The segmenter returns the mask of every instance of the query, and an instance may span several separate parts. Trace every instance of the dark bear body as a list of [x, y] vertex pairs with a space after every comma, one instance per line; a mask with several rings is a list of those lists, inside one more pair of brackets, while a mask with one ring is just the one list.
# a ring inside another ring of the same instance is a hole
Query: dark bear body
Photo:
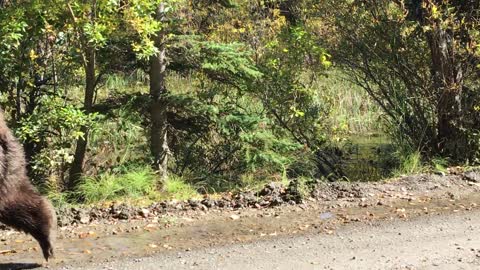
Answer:
[[48, 261], [49, 257], [53, 256], [53, 242], [55, 238], [56, 226], [56, 217], [55, 212], [50, 202], [40, 195], [35, 189], [27, 177], [26, 164], [23, 148], [6, 124], [3, 116], [3, 112], [0, 111], [0, 222], [19, 230], [32, 235], [39, 243], [43, 252], [44, 258]]

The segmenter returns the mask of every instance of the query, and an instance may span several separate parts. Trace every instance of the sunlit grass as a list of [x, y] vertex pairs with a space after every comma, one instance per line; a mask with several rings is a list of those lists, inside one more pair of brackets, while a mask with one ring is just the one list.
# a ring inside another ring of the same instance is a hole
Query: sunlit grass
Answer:
[[124, 174], [104, 173], [96, 177], [85, 177], [79, 187], [78, 192], [83, 198], [86, 203], [92, 203], [106, 201], [116, 200], [124, 198], [139, 198], [144, 196], [148, 196], [156, 192], [156, 187], [157, 179], [154, 173], [149, 168], [140, 168]]
[[190, 184], [185, 181], [182, 177], [174, 176], [170, 176], [168, 180], [163, 184], [162, 190], [164, 194], [163, 195], [170, 199], [183, 200], [193, 198], [198, 198], [201, 196], [194, 187]]

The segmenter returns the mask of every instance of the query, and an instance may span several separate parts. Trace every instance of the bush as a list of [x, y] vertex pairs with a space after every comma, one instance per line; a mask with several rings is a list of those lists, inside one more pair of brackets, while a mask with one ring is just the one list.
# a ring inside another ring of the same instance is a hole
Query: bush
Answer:
[[31, 176], [36, 184], [44, 184], [47, 180], [57, 182], [49, 184], [56, 186], [61, 192], [66, 177], [66, 173], [73, 159], [75, 145], [71, 144], [84, 135], [80, 128], [84, 125], [94, 130], [98, 114], [93, 114], [87, 115], [81, 110], [72, 105], [65, 105], [64, 99], [54, 96], [52, 97], [44, 97], [40, 99], [39, 104], [31, 114], [23, 118], [15, 130], [18, 137], [24, 144], [26, 155], [29, 160], [29, 172]]

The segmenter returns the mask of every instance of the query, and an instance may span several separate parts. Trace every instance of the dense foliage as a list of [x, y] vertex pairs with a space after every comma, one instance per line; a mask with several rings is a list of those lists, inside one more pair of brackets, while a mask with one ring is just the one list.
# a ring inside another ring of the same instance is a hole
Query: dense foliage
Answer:
[[477, 1], [400, 0], [396, 1], [278, 0], [261, 1], [207, 0], [92, 0], [68, 2], [8, 0], [0, 3], [0, 104], [15, 131], [24, 144], [29, 165], [29, 174], [38, 185], [55, 194], [66, 191], [88, 201], [111, 199], [122, 194], [149, 195], [157, 188], [191, 190], [182, 186], [186, 181], [199, 191], [218, 191], [250, 186], [267, 181], [286, 181], [293, 179], [327, 178], [331, 180], [345, 177], [342, 155], [345, 137], [351, 132], [379, 132], [382, 122], [398, 148], [421, 152], [425, 158], [448, 158], [452, 161], [477, 162], [480, 144], [478, 89], [480, 56], [479, 7]]
[[480, 49], [479, 45], [480, 9], [478, 1], [437, 1], [433, 0], [411, 1], [329, 1], [322, 9], [330, 15], [325, 22], [335, 41], [330, 44], [336, 60], [344, 66], [355, 82], [363, 87], [385, 111], [394, 137], [407, 147], [417, 149], [428, 157], [438, 156], [456, 161], [478, 162], [480, 116], [478, 110]]

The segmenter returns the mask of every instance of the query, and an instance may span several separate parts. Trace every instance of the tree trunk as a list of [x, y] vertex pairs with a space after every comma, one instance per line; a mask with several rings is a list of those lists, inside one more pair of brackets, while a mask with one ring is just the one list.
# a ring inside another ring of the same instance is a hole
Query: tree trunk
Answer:
[[432, 66], [433, 84], [438, 94], [437, 117], [437, 146], [439, 153], [445, 156], [455, 157], [463, 151], [466, 146], [466, 141], [461, 131], [462, 127], [462, 102], [463, 74], [461, 66], [458, 63], [454, 49], [454, 38], [436, 22], [435, 27], [428, 37], [432, 61]]
[[292, 26], [296, 26], [302, 22], [300, 4], [301, 6], [301, 0], [284, 0], [279, 3], [280, 15], [284, 16], [291, 27]]
[[[84, 69], [85, 69], [85, 74], [86, 82], [84, 101], [84, 109], [86, 114], [90, 114], [92, 112], [93, 98], [95, 90], [96, 84], [96, 76], [95, 72], [96, 58], [96, 52], [94, 46], [88, 46], [85, 53], [85, 57], [86, 61]], [[81, 127], [81, 131], [83, 134], [83, 138], [80, 138], [77, 142], [76, 148], [73, 161], [70, 169], [69, 176], [69, 181], [67, 186], [68, 190], [72, 191], [76, 189], [78, 185], [80, 179], [83, 172], [83, 165], [87, 147], [88, 129], [86, 126]]]
[[[169, 149], [167, 138], [167, 128], [168, 124], [167, 113], [167, 102], [166, 97], [167, 91], [165, 83], [165, 76], [166, 66], [164, 38], [164, 33], [161, 29], [157, 34], [154, 41], [159, 52], [150, 58], [150, 86], [151, 106], [150, 110], [151, 114], [151, 119], [150, 142], [151, 153], [153, 157], [153, 164], [154, 170], [158, 172], [162, 181], [165, 181], [168, 177], [168, 173], [167, 169]], [[162, 2], [157, 9], [156, 16], [157, 20], [162, 21], [163, 19], [165, 6]]]

